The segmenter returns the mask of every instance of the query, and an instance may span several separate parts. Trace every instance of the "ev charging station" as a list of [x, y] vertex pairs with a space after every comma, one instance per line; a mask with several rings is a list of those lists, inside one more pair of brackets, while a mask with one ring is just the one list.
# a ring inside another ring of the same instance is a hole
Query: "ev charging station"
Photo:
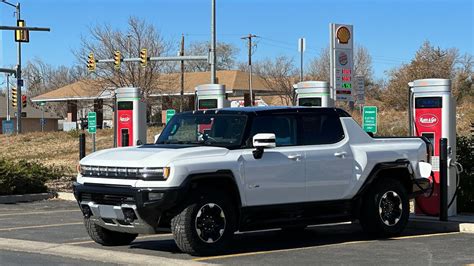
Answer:
[[296, 96], [296, 105], [299, 106], [328, 107], [329, 107], [330, 99], [330, 92], [329, 83], [324, 81], [303, 81], [305, 82], [300, 82], [296, 84], [295, 88]]
[[124, 88], [118, 88], [115, 92], [117, 104], [117, 112], [116, 116], [117, 120], [116, 124], [117, 144], [118, 147], [139, 145], [146, 143], [147, 130], [146, 119], [146, 104], [141, 101], [140, 89], [131, 87]]
[[197, 104], [196, 109], [198, 110], [215, 109], [219, 108], [230, 107], [230, 102], [226, 98], [225, 85], [219, 84], [204, 84], [196, 87]]
[[455, 162], [456, 156], [456, 110], [455, 101], [451, 93], [451, 81], [448, 79], [421, 79], [409, 83], [410, 88], [409, 107], [409, 116], [411, 134], [415, 136], [423, 136], [430, 140], [433, 146], [432, 159], [432, 164], [434, 176], [434, 190], [431, 197], [420, 197], [416, 199], [416, 214], [423, 214], [432, 216], [436, 216], [440, 215], [440, 202], [441, 198], [440, 191], [440, 155], [442, 152], [440, 149], [440, 138], [447, 138], [447, 200], [452, 203], [448, 210], [448, 216], [452, 216], [456, 215], [456, 199], [454, 199], [457, 186], [456, 173], [458, 164]]

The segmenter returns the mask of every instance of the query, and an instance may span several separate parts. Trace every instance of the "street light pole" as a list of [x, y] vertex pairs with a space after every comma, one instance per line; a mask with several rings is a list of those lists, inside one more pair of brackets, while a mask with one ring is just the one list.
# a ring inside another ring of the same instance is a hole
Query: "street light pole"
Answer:
[[216, 1], [214, 0], [210, 0], [212, 1], [211, 16], [211, 42], [210, 55], [211, 63], [210, 61], [211, 67], [211, 84], [216, 84], [216, 32]]
[[[17, 72], [16, 76], [17, 80], [17, 92], [18, 96], [17, 109], [17, 134], [21, 134], [22, 125], [21, 127], [22, 107], [22, 93], [21, 88], [23, 84], [21, 83], [23, 83], [21, 75], [21, 42], [18, 42], [17, 47], [18, 64], [17, 65]], [[21, 20], [20, 9], [20, 3], [18, 2], [16, 6], [16, 11], [17, 21]]]
[[[21, 75], [21, 42], [18, 42], [17, 49], [17, 58], [18, 60], [16, 72], [17, 86], [17, 100], [18, 98], [17, 107], [16, 124], [17, 134], [21, 133], [21, 110], [22, 112], [21, 93], [22, 82]], [[5, 0], [2, 0], [2, 2], [13, 7], [15, 7], [16, 11], [17, 24], [20, 19], [21, 19], [20, 10], [20, 5], [19, 1], [16, 5], [10, 3]]]

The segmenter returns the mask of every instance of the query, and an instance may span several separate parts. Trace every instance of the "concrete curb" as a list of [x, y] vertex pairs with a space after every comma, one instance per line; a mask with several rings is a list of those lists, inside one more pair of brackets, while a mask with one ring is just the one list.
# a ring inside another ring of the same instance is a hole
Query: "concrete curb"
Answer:
[[56, 193], [36, 193], [38, 194], [34, 194], [14, 195], [10, 195], [0, 196], [0, 204], [9, 204], [21, 202], [28, 202], [44, 200], [56, 197]]
[[73, 193], [69, 192], [57, 192], [57, 199], [70, 201], [74, 201], [76, 200]]
[[474, 233], [474, 222], [452, 221], [443, 222], [438, 220], [419, 218], [410, 218], [407, 227], [414, 229], [425, 229], [434, 230], [442, 232], [457, 232], [470, 233]]

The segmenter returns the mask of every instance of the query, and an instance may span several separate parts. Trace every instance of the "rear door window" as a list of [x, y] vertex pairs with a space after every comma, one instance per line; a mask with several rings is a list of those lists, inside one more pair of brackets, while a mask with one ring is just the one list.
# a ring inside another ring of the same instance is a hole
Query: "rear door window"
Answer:
[[332, 144], [338, 142], [344, 138], [344, 133], [339, 117], [335, 114], [313, 114], [309, 115], [303, 115], [301, 119], [302, 125], [301, 129], [302, 131], [302, 141], [304, 145]]

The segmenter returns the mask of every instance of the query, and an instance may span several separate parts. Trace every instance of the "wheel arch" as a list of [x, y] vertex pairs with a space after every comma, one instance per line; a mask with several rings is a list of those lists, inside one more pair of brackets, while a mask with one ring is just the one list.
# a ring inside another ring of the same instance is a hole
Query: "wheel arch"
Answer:
[[411, 165], [409, 161], [405, 159], [400, 159], [395, 161], [389, 162], [381, 162], [376, 164], [361, 187], [357, 193], [355, 197], [358, 198], [362, 196], [367, 192], [370, 187], [378, 181], [385, 178], [391, 178], [400, 181], [407, 191], [408, 194], [411, 194], [413, 190], [412, 181], [415, 177]]
[[388, 162], [380, 162], [376, 164], [359, 190], [356, 194], [353, 199], [354, 208], [353, 210], [353, 214], [356, 218], [360, 217], [361, 209], [362, 208], [364, 195], [368, 192], [371, 187], [376, 184], [376, 182], [385, 178], [389, 178], [400, 181], [403, 186], [406, 190], [409, 196], [413, 191], [412, 181], [415, 177], [409, 161], [405, 159], [399, 159], [399, 160]]

